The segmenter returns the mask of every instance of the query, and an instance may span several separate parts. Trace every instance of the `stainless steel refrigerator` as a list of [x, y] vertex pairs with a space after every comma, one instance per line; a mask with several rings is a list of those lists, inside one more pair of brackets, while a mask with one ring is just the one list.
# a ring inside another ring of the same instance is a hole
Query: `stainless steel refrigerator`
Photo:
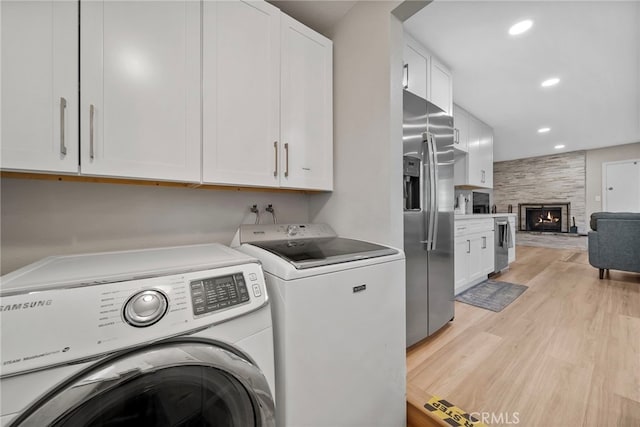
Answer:
[[436, 332], [454, 317], [454, 242], [453, 229], [454, 189], [453, 184], [454, 162], [453, 139], [453, 118], [434, 105], [408, 91], [404, 91], [403, 149], [404, 201], [404, 248], [406, 257], [407, 337], [407, 347]]

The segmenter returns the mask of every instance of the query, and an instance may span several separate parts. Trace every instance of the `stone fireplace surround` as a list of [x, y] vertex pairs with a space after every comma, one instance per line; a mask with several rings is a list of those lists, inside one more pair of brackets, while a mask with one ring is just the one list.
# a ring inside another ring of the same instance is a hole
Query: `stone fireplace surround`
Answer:
[[[512, 212], [518, 214], [518, 204], [525, 203], [557, 202], [570, 203], [571, 210], [570, 217], [575, 217], [578, 234], [586, 234], [589, 228], [586, 215], [585, 170], [585, 151], [578, 151], [531, 158], [502, 161], [494, 163], [494, 183], [492, 204], [496, 204], [497, 212], [508, 212], [509, 204], [513, 208]], [[515, 226], [519, 231], [519, 223]], [[521, 222], [519, 216], [516, 222]]]

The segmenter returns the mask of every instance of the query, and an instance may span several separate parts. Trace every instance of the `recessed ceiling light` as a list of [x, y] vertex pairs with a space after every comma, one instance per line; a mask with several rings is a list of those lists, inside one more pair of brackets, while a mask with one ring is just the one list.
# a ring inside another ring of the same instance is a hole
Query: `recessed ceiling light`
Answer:
[[525, 32], [531, 28], [533, 23], [531, 20], [524, 20], [517, 23], [510, 27], [509, 32], [510, 35], [517, 35], [521, 34]]
[[556, 149], [560, 149], [565, 148], [565, 145], [561, 144], [557, 145], [555, 145], [554, 148]]
[[548, 127], [545, 127], [538, 129], [537, 133], [545, 133], [550, 131], [551, 129]]
[[559, 83], [560, 79], [556, 77], [552, 78], [550, 78], [542, 82], [541, 85], [543, 87], [548, 87], [553, 86]]

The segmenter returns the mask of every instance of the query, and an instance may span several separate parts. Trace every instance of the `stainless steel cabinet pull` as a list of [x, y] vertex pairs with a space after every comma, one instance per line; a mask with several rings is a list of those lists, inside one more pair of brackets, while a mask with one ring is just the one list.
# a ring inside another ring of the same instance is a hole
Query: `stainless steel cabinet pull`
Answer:
[[482, 249], [486, 249], [487, 247], [487, 238], [486, 236], [482, 236], [483, 244]]
[[274, 171], [273, 173], [274, 177], [277, 177], [278, 161], [278, 142], [276, 141], [274, 142], [275, 160]]
[[467, 240], [468, 247], [467, 252], [468, 253], [472, 252], [471, 251], [471, 246], [470, 242], [471, 244], [470, 240]]
[[90, 159], [94, 159], [94, 112], [95, 108], [93, 104], [90, 104], [89, 113], [90, 126], [89, 131], [90, 132], [89, 137], [89, 144], [90, 142], [89, 151], [89, 155]]
[[404, 72], [405, 76], [403, 88], [406, 89], [408, 89], [409, 85], [409, 64], [404, 64], [403, 69], [404, 67]]
[[458, 129], [454, 129], [454, 142], [455, 144], [459, 144], [460, 143], [459, 136], [459, 131]]
[[290, 145], [287, 143], [284, 144], [285, 152], [285, 169], [284, 176], [287, 177], [288, 177], [289, 173], [289, 151], [288, 147]]
[[61, 96], [60, 101], [60, 153], [63, 155], [67, 155], [67, 150], [65, 144], [65, 113], [67, 102], [65, 98]]

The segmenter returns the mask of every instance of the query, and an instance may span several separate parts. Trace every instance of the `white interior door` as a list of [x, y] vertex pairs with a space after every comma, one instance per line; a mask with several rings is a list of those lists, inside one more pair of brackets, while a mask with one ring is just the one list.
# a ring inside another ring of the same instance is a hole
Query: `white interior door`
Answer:
[[606, 163], [603, 164], [603, 210], [609, 212], [640, 212], [640, 159]]

